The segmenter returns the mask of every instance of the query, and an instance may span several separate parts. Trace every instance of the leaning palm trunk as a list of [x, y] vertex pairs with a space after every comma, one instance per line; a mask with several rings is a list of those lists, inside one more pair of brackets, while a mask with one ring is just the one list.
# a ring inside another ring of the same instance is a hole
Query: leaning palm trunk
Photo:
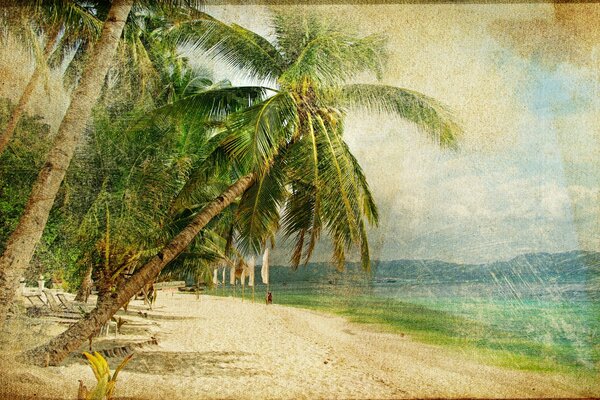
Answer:
[[[13, 110], [7, 125], [4, 131], [0, 137], [0, 154], [2, 154], [13, 136], [19, 121], [27, 106], [35, 88], [38, 83], [39, 79], [43, 74], [43, 70], [47, 67], [37, 62], [33, 73], [22, 94], [16, 106]], [[43, 62], [46, 63], [59, 36], [58, 30], [49, 37], [43, 52]]]
[[80, 84], [73, 94], [71, 103], [61, 123], [52, 148], [48, 154], [46, 161], [34, 185], [22, 216], [17, 227], [8, 240], [5, 251], [0, 260], [0, 327], [4, 324], [8, 310], [12, 303], [18, 286], [19, 278], [27, 267], [45, 227], [51, 209], [72, 157], [78, 141], [84, 131], [92, 109], [100, 94], [104, 81], [117, 47], [126, 20], [134, 0], [114, 0], [102, 30], [101, 36], [86, 65]]
[[163, 268], [183, 251], [206, 225], [212, 219], [252, 186], [256, 176], [252, 173], [241, 178], [210, 203], [193, 219], [191, 223], [172, 239], [160, 252], [134, 273], [132, 277], [120, 283], [112, 294], [104, 298], [87, 316], [68, 328], [65, 332], [53, 339], [45, 345], [32, 349], [26, 353], [26, 358], [31, 362], [38, 365], [55, 365], [59, 363], [71, 352], [77, 349], [87, 339], [94, 334], [122, 307], [149, 282], [155, 279]]
[[78, 302], [82, 302], [86, 303], [91, 293], [93, 283], [92, 278], [93, 266], [90, 264], [87, 268], [84, 277], [74, 300]]

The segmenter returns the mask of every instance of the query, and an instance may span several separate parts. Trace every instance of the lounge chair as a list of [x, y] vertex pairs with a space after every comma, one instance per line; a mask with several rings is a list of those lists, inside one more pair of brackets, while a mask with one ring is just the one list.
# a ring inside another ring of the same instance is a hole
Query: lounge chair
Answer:
[[30, 294], [28, 295], [23, 295], [23, 297], [28, 299], [32, 306], [37, 307], [45, 308], [47, 305], [40, 294]]
[[[75, 303], [68, 300], [64, 294], [60, 293], [55, 295], [49, 290], [45, 288], [44, 293], [48, 300], [49, 305], [56, 309], [58, 306], [64, 317], [73, 316], [80, 318], [86, 313], [85, 303]], [[120, 328], [125, 323], [123, 320], [120, 325], [117, 320], [110, 320], [101, 327], [99, 334], [108, 336], [110, 327], [113, 323], [115, 326], [115, 334], [116, 336]], [[87, 307], [87, 311], [89, 311], [90, 307]], [[55, 300], [58, 299], [58, 302]]]
[[44, 289], [43, 292], [45, 294], [47, 301], [47, 305], [50, 310], [55, 313], [61, 313], [62, 316], [70, 318], [81, 318], [83, 314], [82, 312], [76, 310], [72, 310], [68, 308], [62, 304], [58, 302], [53, 293], [48, 289]]
[[56, 293], [56, 297], [64, 308], [67, 310], [75, 312], [79, 312], [83, 313], [90, 310], [92, 306], [82, 302], [69, 301], [63, 293]]
[[76, 310], [72, 304], [66, 299], [65, 295], [61, 293], [57, 293], [56, 296], [61, 305], [61, 306], [70, 311], [76, 311]]
[[56, 317], [61, 319], [72, 320], [76, 320], [81, 318], [81, 314], [77, 313], [69, 312], [63, 310], [57, 311], [53, 311], [49, 305], [43, 299], [41, 294], [31, 294], [27, 295], [23, 295], [23, 297], [28, 299], [32, 306], [27, 307], [27, 315], [31, 317]]

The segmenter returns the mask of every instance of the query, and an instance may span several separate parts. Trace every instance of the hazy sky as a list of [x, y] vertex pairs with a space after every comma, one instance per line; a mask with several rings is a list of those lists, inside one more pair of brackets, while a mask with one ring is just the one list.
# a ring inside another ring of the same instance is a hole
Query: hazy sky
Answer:
[[[370, 232], [374, 258], [387, 259], [410, 258], [431, 258], [462, 262], [478, 262], [509, 258], [521, 253], [542, 251], [553, 252], [577, 249], [600, 250], [600, 133], [599, 64], [598, 33], [587, 32], [600, 24], [600, 7], [596, 5], [573, 5], [528, 4], [522, 5], [423, 5], [333, 6], [316, 7], [322, 14], [344, 19], [365, 33], [384, 32], [389, 38], [390, 59], [383, 82], [417, 90], [435, 97], [450, 106], [466, 131], [459, 152], [441, 151], [425, 139], [410, 125], [386, 115], [351, 115], [347, 123], [347, 140], [364, 168], [381, 211], [381, 225]], [[269, 11], [266, 7], [228, 6], [211, 9], [216, 15], [268, 35]], [[282, 262], [289, 256], [281, 251], [276, 260]], [[323, 250], [316, 258], [329, 259]]]
[[[388, 35], [390, 56], [383, 82], [420, 91], [441, 100], [451, 108], [466, 131], [458, 152], [441, 151], [425, 139], [410, 125], [387, 115], [349, 115], [346, 139], [364, 168], [381, 211], [381, 225], [370, 231], [373, 257], [381, 259], [424, 258], [463, 262], [478, 262], [509, 258], [521, 253], [542, 251], [553, 252], [577, 249], [600, 251], [600, 92], [600, 29], [600, 6], [583, 4], [459, 5], [432, 5], [322, 6], [313, 8], [329, 17], [341, 18], [365, 33], [382, 32]], [[263, 6], [213, 6], [208, 10], [216, 16], [268, 35], [270, 8]], [[21, 89], [32, 70], [14, 70], [15, 60], [25, 56], [5, 46], [0, 57], [0, 74], [14, 76], [0, 83], [0, 95], [14, 97]], [[53, 83], [47, 95], [40, 87], [41, 100], [31, 106], [31, 112], [44, 115], [51, 124], [60, 121], [66, 103], [55, 100], [68, 97]], [[239, 84], [249, 83], [226, 68], [217, 65], [217, 77], [226, 77]], [[284, 263], [290, 256], [281, 247], [275, 254], [275, 263]], [[329, 260], [326, 249], [320, 248], [316, 260]]]

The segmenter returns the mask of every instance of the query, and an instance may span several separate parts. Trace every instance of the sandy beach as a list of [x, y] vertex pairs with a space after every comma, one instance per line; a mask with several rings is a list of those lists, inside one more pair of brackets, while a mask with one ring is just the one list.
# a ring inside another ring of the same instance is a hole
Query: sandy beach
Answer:
[[[306, 310], [235, 299], [175, 293], [162, 295], [153, 311], [147, 310], [138, 302], [132, 303], [127, 317], [131, 326], [124, 325], [123, 335], [100, 338], [94, 344], [99, 349], [154, 338], [159, 342], [134, 349], [134, 358], [121, 374], [117, 386], [117, 397], [163, 399], [225, 398], [230, 399], [306, 399], [323, 398], [380, 399], [442, 397], [521, 397], [587, 397], [600, 395], [600, 391], [579, 382], [575, 376], [517, 371], [481, 364], [455, 351], [416, 342], [406, 335], [384, 333], [365, 325], [353, 324], [342, 318]], [[94, 378], [91, 369], [81, 360], [73, 356], [61, 366], [45, 368], [28, 367], [3, 360], [1, 395], [16, 394], [38, 398], [75, 398], [80, 378], [89, 387], [93, 386]], [[54, 334], [65, 328], [45, 320], [38, 328], [32, 328], [20, 339]], [[113, 367], [122, 357], [108, 359]], [[147, 317], [138, 315], [138, 311], [147, 312]]]

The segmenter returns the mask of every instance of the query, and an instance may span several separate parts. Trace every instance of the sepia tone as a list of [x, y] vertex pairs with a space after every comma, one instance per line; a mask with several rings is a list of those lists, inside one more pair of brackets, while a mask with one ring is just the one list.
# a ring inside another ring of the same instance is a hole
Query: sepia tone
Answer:
[[[0, 139], [0, 250], [0, 398], [262, 399], [539, 398], [592, 398], [600, 396], [600, 291], [600, 48], [600, 5], [594, 3], [546, 2], [250, 2], [114, 1], [88, 5], [99, 16], [90, 32], [67, 27], [76, 20], [44, 17], [49, 2], [31, 2], [23, 16], [13, 4], [3, 5], [0, 50], [0, 127], [5, 134]], [[179, 33], [187, 18], [201, 21], [195, 28]], [[73, 35], [61, 60], [57, 51], [69, 35]]]

